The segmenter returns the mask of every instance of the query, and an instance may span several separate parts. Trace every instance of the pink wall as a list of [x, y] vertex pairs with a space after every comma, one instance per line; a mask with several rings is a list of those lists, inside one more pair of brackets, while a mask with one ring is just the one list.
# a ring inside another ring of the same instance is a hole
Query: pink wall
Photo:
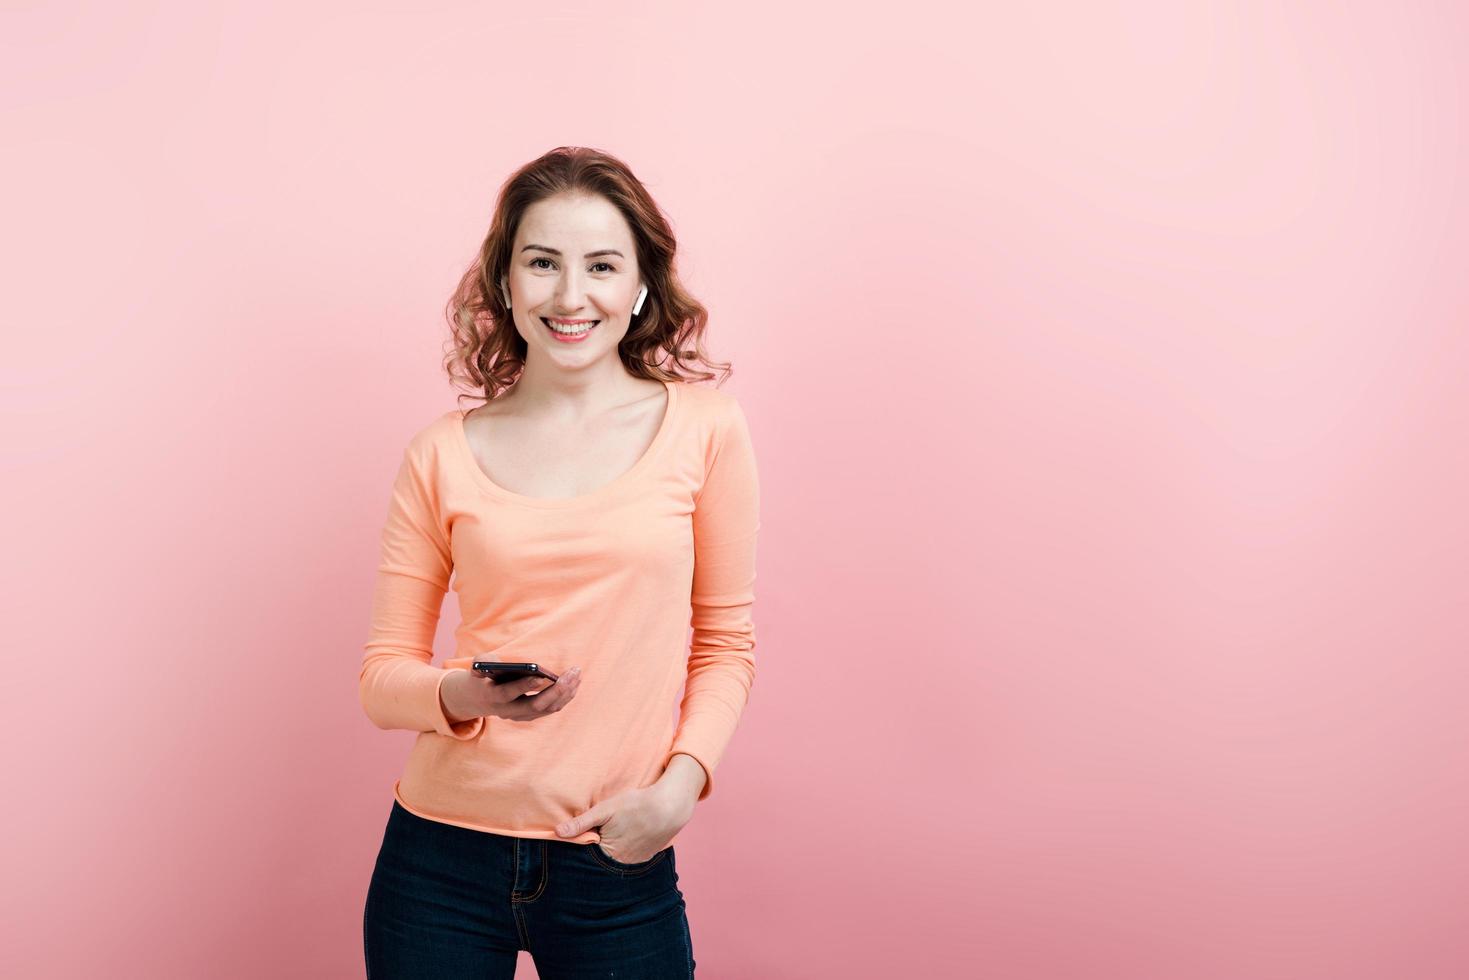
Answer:
[[1433, 979], [1469, 974], [1469, 741], [1466, 307], [1465, 12], [1455, 4], [1005, 4], [965, 17], [957, 4], [904, 3], [878, 12], [785, 3], [732, 8], [563, 4], [9, 4], [1, 14], [6, 289], [5, 374], [6, 707], [2, 974], [17, 977], [358, 977], [363, 897], [409, 737], [372, 728], [355, 688], [388, 483], [405, 439], [454, 400], [438, 369], [444, 299], [480, 240], [497, 185], [515, 166], [563, 142], [603, 147], [629, 160], [674, 219], [690, 284], [712, 309], [711, 352], [731, 359], [761, 457], [764, 502], [758, 611], [760, 674], [720, 783], [678, 842], [701, 978]]

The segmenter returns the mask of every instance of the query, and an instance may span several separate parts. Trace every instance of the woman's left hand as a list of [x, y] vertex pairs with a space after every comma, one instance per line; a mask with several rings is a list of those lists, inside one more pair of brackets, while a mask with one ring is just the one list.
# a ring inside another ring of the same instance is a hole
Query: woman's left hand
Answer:
[[696, 798], [675, 784], [660, 782], [646, 787], [627, 790], [599, 802], [581, 814], [557, 827], [557, 833], [563, 837], [575, 837], [590, 828], [600, 827], [602, 848], [615, 860], [627, 864], [636, 864], [650, 859], [663, 849], [692, 817]]

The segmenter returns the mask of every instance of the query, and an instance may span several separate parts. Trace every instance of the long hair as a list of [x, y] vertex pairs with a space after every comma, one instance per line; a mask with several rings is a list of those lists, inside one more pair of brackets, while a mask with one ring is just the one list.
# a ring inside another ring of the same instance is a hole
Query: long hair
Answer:
[[497, 285], [509, 267], [514, 239], [525, 210], [538, 201], [560, 193], [600, 194], [620, 211], [632, 230], [640, 276], [649, 289], [643, 307], [619, 345], [619, 355], [629, 373], [644, 379], [706, 381], [716, 375], [698, 366], [720, 369], [718, 386], [729, 376], [730, 362], [710, 362], [703, 351], [703, 336], [709, 313], [683, 286], [676, 273], [676, 242], [671, 226], [642, 183], [621, 160], [592, 148], [563, 146], [552, 150], [518, 169], [500, 189], [490, 226], [473, 264], [465, 271], [446, 308], [452, 339], [446, 343], [444, 364], [454, 385], [482, 394], [487, 403], [514, 384], [523, 369], [528, 345], [517, 331]]

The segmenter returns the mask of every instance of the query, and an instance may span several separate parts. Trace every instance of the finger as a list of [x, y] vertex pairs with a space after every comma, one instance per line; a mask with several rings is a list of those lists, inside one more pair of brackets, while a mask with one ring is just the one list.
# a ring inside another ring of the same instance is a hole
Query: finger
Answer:
[[544, 686], [539, 694], [524, 699], [511, 698], [506, 706], [508, 711], [502, 712], [502, 716], [521, 721], [541, 717], [554, 711], [574, 694], [579, 686], [580, 680], [579, 672], [569, 671], [559, 676], [555, 684], [548, 684], [542, 679]]
[[580, 833], [588, 828], [602, 825], [610, 816], [603, 817], [607, 809], [604, 805], [599, 804], [558, 826], [558, 831], [567, 836], [572, 836]]
[[580, 674], [565, 674], [560, 677], [556, 685], [546, 692], [536, 698], [533, 707], [541, 713], [551, 713], [559, 710], [567, 704], [575, 694], [580, 684]]
[[556, 698], [553, 708], [558, 709], [570, 701], [578, 692], [582, 679], [580, 668], [576, 667], [559, 678], [555, 689], [551, 692]]
[[551, 697], [549, 692], [535, 697], [518, 699], [504, 706], [501, 710], [501, 715], [512, 720], [521, 721], [532, 720], [544, 716], [545, 712], [541, 707], [542, 701]]
[[558, 687], [536, 698], [531, 705], [532, 710], [540, 714], [548, 714], [559, 710], [568, 700], [568, 694], [566, 689]]
[[513, 701], [523, 695], [542, 690], [550, 684], [544, 677], [532, 676], [496, 686], [495, 692], [498, 700], [505, 702]]

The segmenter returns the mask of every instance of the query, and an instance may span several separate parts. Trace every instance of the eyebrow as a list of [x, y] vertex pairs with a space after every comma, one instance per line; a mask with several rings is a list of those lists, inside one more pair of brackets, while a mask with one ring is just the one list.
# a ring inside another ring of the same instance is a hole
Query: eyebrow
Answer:
[[[529, 250], [541, 250], [557, 256], [563, 255], [561, 251], [550, 247], [536, 244], [528, 244], [522, 248], [522, 252]], [[583, 258], [588, 258], [606, 255], [615, 255], [619, 257], [624, 257], [620, 250], [610, 249], [602, 249], [586, 253]]]

